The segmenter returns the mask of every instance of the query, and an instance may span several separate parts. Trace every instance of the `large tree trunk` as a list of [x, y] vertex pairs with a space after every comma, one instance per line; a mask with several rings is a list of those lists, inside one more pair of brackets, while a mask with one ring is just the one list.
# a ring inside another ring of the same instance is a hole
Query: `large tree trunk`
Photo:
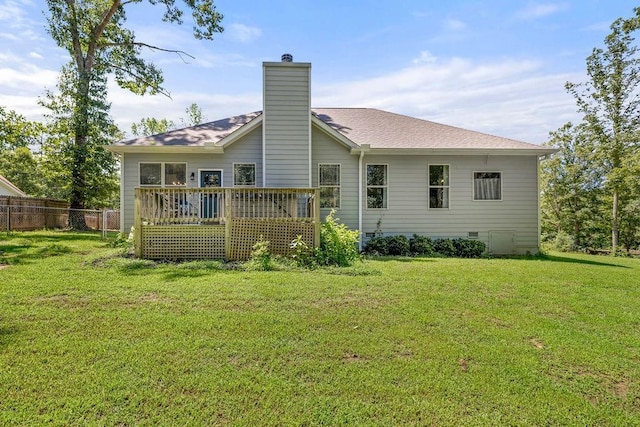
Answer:
[[72, 173], [72, 184], [70, 199], [70, 208], [71, 208], [69, 225], [72, 229], [85, 230], [88, 228], [85, 220], [84, 212], [80, 211], [86, 208], [86, 176], [85, 169], [87, 140], [89, 132], [89, 122], [88, 118], [89, 106], [90, 73], [86, 71], [80, 71], [78, 74], [76, 108], [74, 115], [74, 131], [75, 135], [74, 139]]

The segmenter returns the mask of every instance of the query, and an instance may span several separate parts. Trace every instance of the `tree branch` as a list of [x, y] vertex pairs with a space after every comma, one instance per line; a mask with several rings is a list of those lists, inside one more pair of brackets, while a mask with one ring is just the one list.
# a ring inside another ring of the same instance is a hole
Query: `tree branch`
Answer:
[[108, 66], [114, 69], [117, 69], [139, 81], [144, 83], [146, 86], [150, 87], [154, 90], [172, 100], [170, 93], [166, 91], [159, 86], [152, 83], [144, 79], [140, 76], [134, 73], [129, 70], [111, 63], [107, 63]]
[[169, 49], [162, 48], [145, 43], [141, 42], [131, 42], [129, 43], [105, 43], [101, 46], [105, 47], [110, 46], [110, 47], [121, 46], [136, 46], [145, 47], [151, 50], [154, 50], [171, 53], [175, 53], [182, 59], [184, 63], [189, 63], [183, 59], [183, 55], [195, 60], [195, 56], [181, 50]]

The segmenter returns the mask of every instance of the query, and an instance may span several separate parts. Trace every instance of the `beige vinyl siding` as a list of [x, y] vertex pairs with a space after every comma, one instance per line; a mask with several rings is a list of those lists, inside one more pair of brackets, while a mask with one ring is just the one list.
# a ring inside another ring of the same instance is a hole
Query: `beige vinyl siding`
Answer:
[[[478, 232], [479, 239], [488, 244], [489, 231], [516, 231], [516, 249], [518, 253], [536, 252], [538, 244], [538, 213], [537, 156], [384, 156], [366, 155], [365, 163], [385, 163], [389, 165], [388, 209], [374, 210], [363, 209], [363, 233], [375, 232], [379, 220], [384, 235], [403, 234], [410, 236], [414, 233], [431, 237], [467, 237], [468, 232]], [[429, 164], [450, 164], [450, 207], [446, 209], [428, 209], [428, 187], [427, 176]], [[502, 201], [473, 201], [473, 171], [500, 171], [502, 175]]]
[[266, 187], [309, 187], [309, 147], [311, 120], [310, 115], [310, 64], [300, 63], [264, 63], [264, 116], [263, 120], [266, 174]]
[[[336, 209], [336, 215], [342, 223], [346, 224], [350, 229], [355, 230], [358, 228], [358, 196], [357, 192], [358, 184], [358, 156], [350, 154], [348, 148], [333, 139], [323, 132], [314, 127], [312, 130], [312, 187], [318, 187], [318, 164], [322, 163], [331, 164], [340, 164], [341, 184], [341, 194], [340, 209]], [[321, 209], [321, 216], [323, 220], [330, 213], [331, 209]]]
[[[139, 186], [139, 163], [154, 162], [187, 163], [187, 187], [198, 187], [198, 170], [205, 169], [223, 169], [223, 187], [232, 187], [233, 179], [233, 163], [256, 163], [256, 187], [262, 187], [262, 131], [259, 127], [227, 147], [224, 154], [210, 154], [203, 149], [202, 153], [192, 154], [143, 154], [127, 153], [124, 157], [123, 171], [124, 175], [122, 217], [122, 232], [128, 232], [134, 222], [134, 189]], [[196, 180], [190, 182], [189, 177], [193, 171]]]

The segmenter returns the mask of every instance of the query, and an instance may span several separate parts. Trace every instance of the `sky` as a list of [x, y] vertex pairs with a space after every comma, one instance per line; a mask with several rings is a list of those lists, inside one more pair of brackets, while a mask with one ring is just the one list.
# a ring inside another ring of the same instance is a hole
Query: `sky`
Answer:
[[[280, 61], [282, 53], [292, 53], [294, 61], [312, 63], [312, 107], [370, 107], [537, 144], [546, 142], [550, 133], [569, 121], [580, 121], [573, 97], [565, 91], [565, 82], [586, 82], [585, 60], [596, 47], [601, 47], [614, 19], [633, 16], [636, 4], [627, 0], [445, 0], [321, 0], [214, 0], [226, 30], [212, 41], [194, 40], [189, 22], [181, 26], [162, 22], [162, 8], [145, 2], [127, 5], [127, 27], [135, 32], [137, 40], [163, 48], [186, 51], [194, 58], [163, 52], [145, 52], [144, 57], [164, 70], [164, 86], [171, 96], [136, 96], [110, 83], [108, 97], [113, 118], [122, 130], [130, 133], [131, 124], [145, 117], [170, 119], [179, 126], [187, 116], [185, 109], [194, 102], [199, 105], [207, 122], [262, 109], [262, 61]], [[59, 48], [46, 32], [46, 2], [33, 0], [0, 0], [0, 105], [24, 115], [28, 120], [41, 120], [45, 111], [37, 102], [47, 89], [54, 90], [60, 68], [70, 60], [67, 52]]]

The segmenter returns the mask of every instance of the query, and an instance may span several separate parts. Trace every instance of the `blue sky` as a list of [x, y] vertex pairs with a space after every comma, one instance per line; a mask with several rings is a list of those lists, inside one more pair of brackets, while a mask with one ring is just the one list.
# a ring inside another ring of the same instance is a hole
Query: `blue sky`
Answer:
[[[171, 94], [171, 99], [161, 96], [135, 96], [113, 86], [109, 94], [113, 117], [122, 129], [129, 132], [131, 123], [143, 117], [168, 118], [179, 124], [186, 108], [195, 101], [202, 109], [206, 119], [212, 120], [262, 109], [262, 61], [279, 61], [282, 53], [291, 53], [296, 61], [312, 63], [312, 105], [316, 107], [372, 107], [534, 143], [546, 142], [549, 133], [568, 121], [578, 120], [573, 99], [564, 90], [565, 81], [585, 81], [585, 59], [595, 47], [601, 47], [614, 19], [632, 16], [634, 3], [621, 0], [520, 1], [516, 0], [401, 0], [387, 1], [365, 0], [339, 1], [275, 0], [263, 1], [215, 0], [218, 9], [224, 16], [225, 32], [211, 42], [194, 40], [188, 24], [178, 26], [161, 22], [161, 8], [143, 4], [127, 6], [128, 23], [140, 40], [163, 48], [184, 50], [195, 57], [186, 61], [174, 54], [151, 52], [145, 54], [165, 71], [165, 87]], [[2, 0], [0, 7], [0, 104], [37, 120], [43, 112], [36, 99], [48, 88], [53, 90], [60, 67], [69, 60], [66, 52], [56, 47], [45, 31], [44, 0]]]

